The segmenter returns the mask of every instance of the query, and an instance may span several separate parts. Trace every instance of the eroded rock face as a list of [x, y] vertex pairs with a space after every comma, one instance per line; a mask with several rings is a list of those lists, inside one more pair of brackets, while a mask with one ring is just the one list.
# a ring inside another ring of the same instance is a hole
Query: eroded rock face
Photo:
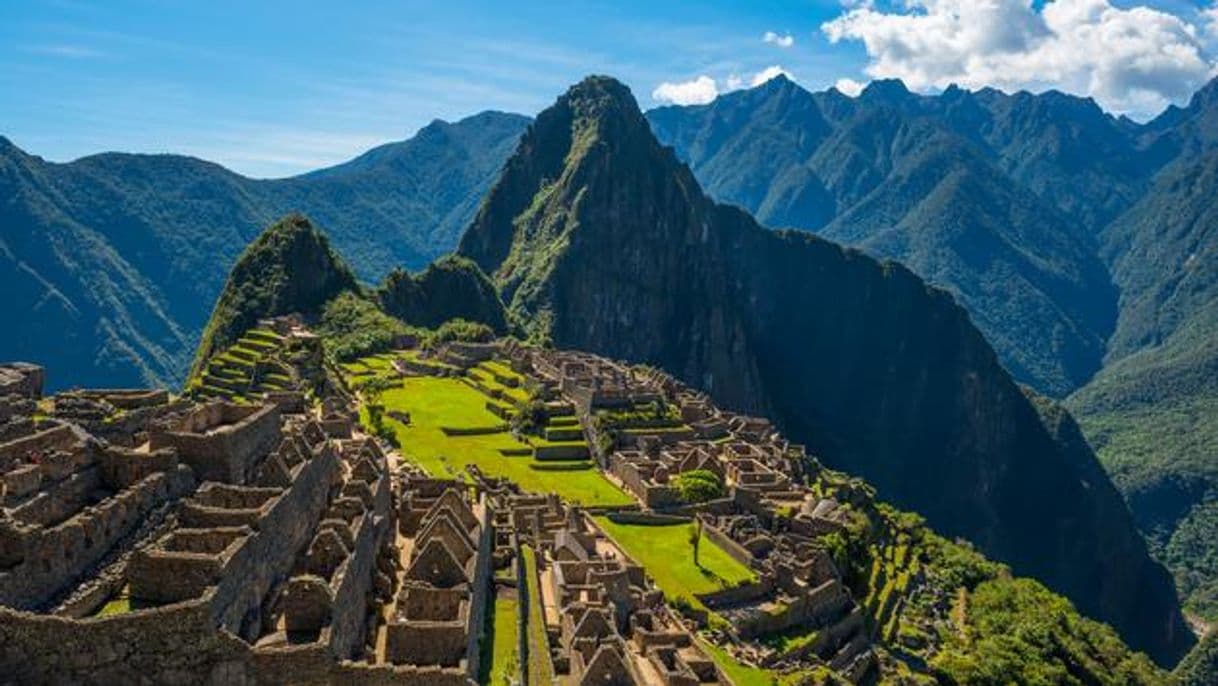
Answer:
[[877, 486], [882, 498], [922, 513], [941, 532], [970, 539], [985, 551], [1069, 596], [1084, 612], [1114, 624], [1131, 644], [1166, 662], [1175, 660], [1190, 643], [1168, 575], [1150, 559], [1119, 496], [1082, 441], [1058, 440], [999, 363], [993, 351], [948, 294], [929, 287], [903, 267], [877, 261], [806, 234], [763, 230], [744, 212], [709, 202], [686, 167], [656, 142], [627, 89], [612, 79], [592, 77], [577, 85], [537, 118], [464, 237], [459, 251], [493, 275], [509, 307], [558, 345], [659, 365], [739, 411], [770, 414], [787, 434], [815, 450], [829, 465], [859, 474]]

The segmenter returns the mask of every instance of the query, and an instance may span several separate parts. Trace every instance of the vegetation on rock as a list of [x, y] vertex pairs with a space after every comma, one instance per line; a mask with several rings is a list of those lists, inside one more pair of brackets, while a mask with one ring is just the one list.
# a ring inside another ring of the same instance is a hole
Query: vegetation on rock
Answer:
[[507, 326], [505, 312], [494, 286], [482, 271], [470, 260], [451, 255], [440, 258], [415, 276], [399, 268], [389, 274], [377, 293], [378, 300], [386, 313], [418, 327], [436, 328], [454, 317], [486, 325], [497, 333], [505, 333]]

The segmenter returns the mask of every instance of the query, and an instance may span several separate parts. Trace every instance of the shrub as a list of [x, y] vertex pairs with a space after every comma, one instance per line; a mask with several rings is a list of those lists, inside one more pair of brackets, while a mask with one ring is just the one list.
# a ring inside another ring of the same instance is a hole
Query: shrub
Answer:
[[396, 342], [403, 337], [417, 335], [417, 331], [381, 311], [374, 303], [349, 292], [341, 294], [326, 304], [318, 330], [331, 354], [339, 361], [349, 361], [368, 355], [387, 351], [393, 348]]
[[723, 495], [723, 486], [718, 476], [709, 470], [697, 469], [678, 474], [673, 480], [673, 485], [682, 500], [687, 503], [700, 503], [716, 499]]
[[495, 339], [495, 333], [493, 329], [485, 324], [459, 319], [452, 319], [440, 325], [430, 337], [430, 343], [440, 343], [453, 341], [476, 342], [487, 342]]
[[541, 435], [548, 421], [549, 416], [544, 402], [539, 399], [533, 399], [512, 418], [511, 425], [513, 432], [521, 434]]

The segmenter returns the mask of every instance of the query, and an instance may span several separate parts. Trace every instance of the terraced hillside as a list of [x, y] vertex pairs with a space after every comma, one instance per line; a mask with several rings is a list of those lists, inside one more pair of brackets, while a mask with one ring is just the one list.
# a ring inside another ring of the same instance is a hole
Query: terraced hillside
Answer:
[[[1128, 651], [1110, 629], [1079, 616], [1072, 606], [1034, 581], [1013, 578], [1008, 568], [931, 532], [921, 518], [877, 502], [873, 489], [857, 479], [825, 469], [777, 436], [767, 421], [722, 412], [659, 371], [563, 352], [536, 353], [515, 343], [500, 343], [393, 351], [342, 365], [346, 381], [362, 400], [361, 422], [367, 431], [391, 438], [404, 460], [434, 476], [473, 482], [493, 492], [505, 487], [590, 508], [596, 555], [639, 566], [672, 610], [694, 624], [696, 644], [734, 686], [779, 686], [812, 683], [990, 683], [993, 679], [1053, 683], [1076, 671], [1092, 684], [1159, 683], [1165, 678], [1145, 657]], [[518, 525], [511, 529], [521, 540], [514, 593], [498, 595], [483, 651], [490, 657], [482, 683], [498, 683], [507, 668], [529, 683], [562, 676], [572, 667], [563, 648], [562, 599], [552, 589], [561, 561], [559, 538], [534, 539], [545, 531], [522, 533]], [[619, 477], [618, 459], [644, 452], [665, 470], [714, 469], [724, 487], [719, 500], [650, 509]], [[801, 546], [797, 574], [829, 574], [814, 583], [781, 580], [791, 545]], [[584, 455], [551, 460], [543, 457], [548, 446], [583, 442]], [[787, 446], [784, 458], [748, 452], [766, 446]], [[521, 623], [507, 628], [499, 609], [515, 612]]]
[[202, 374], [194, 380], [188, 390], [197, 397], [216, 398], [233, 401], [246, 402], [265, 400], [268, 393], [288, 391], [295, 386], [292, 367], [284, 360], [289, 351], [285, 337], [269, 329], [257, 328], [248, 331], [235, 343], [209, 359]]
[[[349, 383], [367, 398], [362, 415], [364, 423], [383, 422], [405, 456], [434, 476], [460, 477], [471, 466], [489, 475], [507, 477], [530, 491], [556, 493], [572, 502], [599, 507], [631, 505], [633, 500], [598, 471], [571, 407], [550, 403], [547, 422], [538, 435], [511, 432], [509, 422], [531, 399], [524, 376], [514, 371], [501, 360], [483, 360], [462, 371], [439, 356], [421, 356], [417, 350], [366, 357], [343, 365]], [[405, 376], [394, 367], [395, 359], [400, 368], [410, 367]]]

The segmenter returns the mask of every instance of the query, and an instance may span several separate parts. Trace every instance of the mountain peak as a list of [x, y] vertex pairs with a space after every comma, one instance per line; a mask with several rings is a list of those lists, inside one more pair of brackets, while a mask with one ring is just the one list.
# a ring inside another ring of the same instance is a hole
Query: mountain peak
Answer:
[[630, 126], [646, 126], [642, 113], [631, 91], [626, 85], [611, 77], [598, 75], [591, 75], [574, 85], [558, 100], [555, 107], [570, 112], [578, 127], [594, 121], [600, 125], [610, 121], [618, 121]]
[[282, 218], [262, 232], [242, 253], [233, 267], [201, 339], [191, 376], [195, 377], [203, 371], [212, 355], [232, 343], [262, 318], [295, 313], [314, 314], [329, 300], [343, 291], [359, 292], [359, 288], [351, 270], [331, 247], [328, 238], [301, 213], [292, 213]]
[[1189, 109], [1196, 110], [1218, 106], [1218, 77], [1215, 77], [1206, 84], [1195, 93], [1192, 98], [1189, 105]]
[[860, 99], [882, 102], [894, 103], [903, 101], [909, 98], [912, 94], [901, 79], [877, 79], [870, 82], [863, 90], [860, 95]]

